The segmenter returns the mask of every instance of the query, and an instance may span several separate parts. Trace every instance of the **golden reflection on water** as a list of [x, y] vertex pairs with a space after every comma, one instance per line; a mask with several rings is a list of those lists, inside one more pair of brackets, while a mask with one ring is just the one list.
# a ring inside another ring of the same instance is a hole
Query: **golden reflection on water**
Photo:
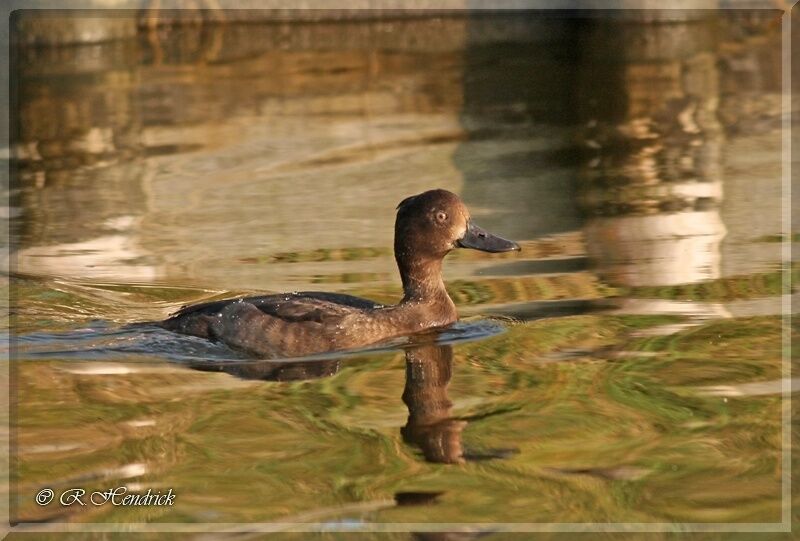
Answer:
[[[143, 511], [66, 509], [69, 520], [241, 521], [291, 519], [309, 508], [330, 508], [326, 521], [339, 518], [349, 502], [385, 501], [398, 492], [442, 492], [432, 516], [411, 506], [368, 515], [371, 520], [390, 521], [429, 519], [452, 521], [476, 516], [509, 521], [560, 521], [578, 515], [584, 520], [738, 520], [746, 516], [775, 521], [778, 511], [771, 496], [779, 485], [779, 397], [772, 394], [725, 398], [706, 390], [707, 383], [759, 381], [779, 379], [779, 323], [769, 318], [752, 319], [735, 326], [721, 322], [666, 338], [632, 337], [637, 321], [591, 315], [515, 325], [498, 337], [459, 346], [423, 346], [400, 355], [391, 353], [344, 360], [333, 371], [300, 375], [300, 381], [271, 384], [151, 361], [106, 363], [70, 361], [25, 362], [18, 365], [19, 405], [19, 495], [35, 492], [43, 483], [61, 489], [76, 483], [98, 488], [110, 483], [175, 489], [182, 501], [176, 508]], [[28, 520], [54, 519], [53, 510], [22, 500], [19, 512]], [[719, 350], [709, 338], [719, 342], [730, 355], [710, 355]], [[440, 462], [463, 464], [455, 469], [441, 469]], [[570, 506], [557, 503], [569, 493]], [[53, 408], [57, 406], [59, 423], [53, 423]]]
[[[767, 522], [780, 520], [780, 294], [780, 87], [780, 37], [771, 14], [745, 19], [721, 12], [708, 20], [649, 24], [530, 14], [482, 14], [318, 23], [210, 24], [141, 29], [135, 37], [93, 45], [16, 48], [12, 232], [16, 415], [15, 516], [23, 521], [176, 522], [339, 521], [414, 522]], [[394, 302], [400, 291], [391, 250], [395, 206], [405, 196], [435, 186], [460, 192], [481, 224], [521, 243], [522, 254], [453, 253], [444, 265], [448, 290], [467, 321], [435, 343], [405, 344], [406, 349], [297, 362], [243, 363], [223, 347], [121, 324], [157, 320], [184, 303], [254, 291], [330, 290]], [[173, 509], [36, 506], [32, 497], [42, 486], [64, 489], [76, 484], [92, 489], [121, 485], [175, 490], [179, 502]], [[485, 317], [495, 317], [505, 333], [486, 332]]]

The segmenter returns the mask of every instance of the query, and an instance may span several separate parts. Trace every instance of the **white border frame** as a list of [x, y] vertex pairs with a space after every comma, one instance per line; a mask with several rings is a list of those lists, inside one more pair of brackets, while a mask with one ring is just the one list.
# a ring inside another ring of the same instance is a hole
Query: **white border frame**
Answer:
[[[40, 524], [22, 523], [10, 526], [9, 503], [13, 495], [10, 490], [10, 403], [9, 350], [0, 356], [0, 425], [8, 428], [0, 434], [0, 483], [4, 482], [8, 499], [0, 498], [0, 535], [4, 537], [11, 532], [89, 533], [96, 532], [178, 533], [321, 532], [448, 532], [471, 531], [500, 532], [608, 532], [631, 533], [658, 532], [707, 533], [715, 532], [746, 533], [791, 532], [792, 501], [791, 472], [792, 421], [791, 416], [791, 329], [792, 185], [792, 59], [792, 30], [791, 13], [797, 2], [786, 6], [782, 18], [782, 251], [783, 267], [782, 316], [782, 461], [781, 522], [769, 523], [447, 523], [303, 523], [281, 522], [259, 523], [59, 523]], [[0, 11], [0, 103], [5, 103], [8, 113], [0, 122], [0, 158], [10, 159], [10, 82], [9, 20], [12, 12], [19, 9], [141, 9], [145, 0], [124, 0], [124, 5], [102, 8], [85, 0], [10, 0]], [[594, 0], [581, 5], [581, 1], [555, 0], [543, 6], [535, 0], [512, 0], [497, 6], [486, 0], [438, 0], [439, 5], [428, 9], [466, 10], [495, 9], [638, 9], [683, 10], [683, 6], [662, 7], [646, 0], [622, 2], [627, 6], [606, 6], [612, 0]], [[262, 9], [420, 9], [413, 0], [352, 0], [345, 6], [323, 0], [309, 0], [300, 8], [291, 6], [291, 0], [264, 0]], [[735, 6], [720, 9], [779, 9], [774, 3], [766, 1], [734, 1]], [[5, 229], [3, 237], [7, 240], [0, 248], [0, 260], [9, 262], [9, 232]], [[183, 9], [183, 3], [179, 0], [162, 0], [161, 9]], [[10, 165], [0, 175], [6, 186], [10, 183]], [[9, 279], [2, 286], [8, 300]], [[3, 330], [10, 336], [11, 329], [6, 326]], [[8, 206], [7, 196], [0, 204]]]

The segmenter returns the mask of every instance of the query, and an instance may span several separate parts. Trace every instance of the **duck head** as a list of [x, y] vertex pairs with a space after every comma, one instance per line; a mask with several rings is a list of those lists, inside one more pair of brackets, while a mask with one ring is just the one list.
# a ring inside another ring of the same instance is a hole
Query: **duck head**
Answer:
[[441, 285], [441, 260], [454, 248], [466, 248], [495, 253], [521, 250], [519, 245], [490, 233], [481, 228], [472, 221], [468, 210], [462, 200], [454, 193], [439, 188], [406, 198], [398, 205], [395, 231], [394, 250], [406, 294], [418, 289]]

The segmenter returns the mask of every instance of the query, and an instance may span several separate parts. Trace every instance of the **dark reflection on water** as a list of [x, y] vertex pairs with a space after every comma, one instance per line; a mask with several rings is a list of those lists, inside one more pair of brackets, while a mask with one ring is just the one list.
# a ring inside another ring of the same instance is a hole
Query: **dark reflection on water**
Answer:
[[[763, 522], [780, 520], [781, 458], [781, 334], [780, 37], [777, 12], [705, 12], [643, 24], [637, 14], [479, 13], [378, 20], [143, 26], [128, 38], [90, 45], [15, 48], [12, 220], [12, 315], [17, 361], [11, 365], [17, 391], [15, 516], [25, 521], [300, 522]], [[465, 320], [427, 343], [404, 339], [367, 351], [282, 362], [247, 362], [220, 345], [140, 325], [163, 317], [183, 304], [249, 293], [325, 289], [393, 303], [401, 293], [391, 253], [394, 207], [405, 196], [436, 186], [460, 192], [481, 225], [522, 243], [521, 254], [453, 253], [444, 264], [447, 287]], [[78, 481], [99, 488], [109, 483], [175, 488], [181, 504], [171, 509], [54, 509], [33, 504], [40, 487], [68, 488]]]
[[[516, 238], [533, 238], [579, 230], [582, 222], [576, 202], [578, 188], [576, 171], [584, 154], [573, 133], [578, 121], [575, 103], [581, 52], [577, 40], [587, 23], [581, 19], [531, 13], [509, 13], [489, 18], [474, 13], [468, 26], [468, 41], [473, 43], [465, 50], [461, 121], [472, 136], [456, 149], [453, 160], [464, 173], [464, 197], [469, 202], [491, 210], [486, 226], [505, 231]], [[498, 43], [484, 39], [499, 27], [509, 28], [509, 35]]]
[[585, 120], [584, 142], [599, 151], [580, 170], [585, 188], [581, 200], [589, 218], [585, 227], [588, 251], [606, 277], [615, 284], [660, 286], [718, 279], [720, 275], [720, 244], [726, 232], [720, 214], [724, 179], [721, 160], [723, 130], [717, 115], [719, 100], [719, 77], [715, 54], [718, 21], [711, 19], [685, 25], [633, 26], [616, 23], [598, 24], [584, 36], [588, 60], [584, 65], [582, 77], [607, 89], [601, 96], [584, 94], [581, 107]]
[[[455, 464], [470, 460], [484, 460], [503, 457], [514, 453], [515, 449], [500, 449], [477, 452], [464, 452], [461, 434], [468, 421], [454, 417], [447, 389], [453, 368], [453, 348], [452, 344], [423, 343], [432, 340], [447, 340], [447, 331], [433, 335], [412, 340], [410, 344], [404, 347], [406, 375], [402, 399], [409, 411], [407, 423], [401, 430], [403, 440], [420, 448], [425, 459], [430, 462]], [[203, 371], [223, 372], [240, 378], [280, 382], [301, 381], [329, 377], [337, 374], [347, 359], [332, 358], [328, 359], [289, 361], [209, 362], [196, 361], [189, 363], [192, 368]]]
[[451, 345], [436, 345], [431, 344], [407, 349], [405, 353], [406, 367], [406, 381], [402, 397], [409, 411], [407, 423], [401, 430], [404, 441], [419, 446], [425, 458], [428, 462], [455, 464], [462, 463], [467, 460], [484, 460], [503, 457], [515, 453], [516, 449], [495, 449], [479, 452], [465, 450], [462, 441], [462, 433], [468, 423], [466, 420], [454, 417], [447, 389], [453, 368], [453, 349]]
[[449, 399], [447, 389], [451, 376], [453, 357], [452, 346], [424, 346], [406, 351], [406, 381], [402, 397], [409, 411], [408, 421], [401, 431], [404, 441], [419, 446], [426, 460], [438, 463], [463, 463], [463, 451], [461, 437], [466, 422], [452, 417], [452, 403]]

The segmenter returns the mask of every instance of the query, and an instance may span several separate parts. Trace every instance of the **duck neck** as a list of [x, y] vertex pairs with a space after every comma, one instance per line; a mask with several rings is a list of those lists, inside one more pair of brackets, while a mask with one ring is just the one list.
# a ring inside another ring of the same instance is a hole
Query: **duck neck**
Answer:
[[397, 262], [403, 285], [404, 297], [402, 302], [415, 301], [437, 302], [442, 301], [452, 304], [445, 288], [441, 273], [442, 265], [442, 258], [431, 259], [417, 258], [409, 260], [398, 258]]

